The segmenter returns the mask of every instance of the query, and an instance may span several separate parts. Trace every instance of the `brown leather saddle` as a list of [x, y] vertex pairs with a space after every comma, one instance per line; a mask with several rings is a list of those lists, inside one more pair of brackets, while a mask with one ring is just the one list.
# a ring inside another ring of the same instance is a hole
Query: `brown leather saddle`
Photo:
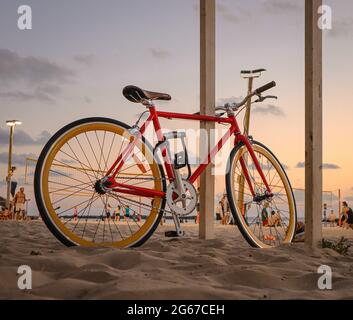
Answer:
[[142, 103], [143, 101], [150, 100], [154, 100], [169, 101], [172, 99], [170, 95], [165, 93], [154, 92], [150, 91], [144, 90], [138, 87], [130, 85], [131, 86], [126, 86], [123, 90], [123, 94], [125, 98], [132, 102], [137, 103]]

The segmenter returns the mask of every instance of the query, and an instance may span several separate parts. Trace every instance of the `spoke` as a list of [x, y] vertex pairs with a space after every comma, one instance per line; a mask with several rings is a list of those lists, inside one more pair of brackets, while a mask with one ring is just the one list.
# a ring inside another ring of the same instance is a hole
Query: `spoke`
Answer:
[[120, 230], [114, 220], [113, 221], [113, 222], [120, 236], [124, 241], [126, 239], [123, 237], [121, 232], [120, 231]]
[[[137, 166], [136, 163], [133, 164], [124, 169], [119, 171], [118, 175], [122, 174], [121, 173], [125, 172], [129, 169], [135, 167], [133, 166]], [[141, 150], [137, 150], [139, 151], [134, 155], [137, 156], [140, 152], [141, 154]], [[133, 150], [129, 153], [133, 153], [134, 152]]]
[[263, 240], [260, 241], [265, 241], [264, 239], [264, 235], [262, 223], [262, 213], [260, 215], [259, 209], [260, 209], [258, 205], [256, 205], [257, 213], [258, 211], [258, 216], [261, 217], [260, 221], [259, 222], [259, 228], [260, 226], [259, 231], [261, 232]]
[[104, 164], [103, 168], [107, 166], [107, 163], [105, 159], [103, 149], [104, 151], [104, 145], [105, 141], [106, 131], [104, 131], [103, 142], [102, 146], [101, 144], [98, 137], [97, 131], [95, 131], [95, 135], [97, 139], [99, 147], [100, 147], [101, 154], [100, 155], [99, 164], [99, 168], [101, 168], [101, 163], [103, 159]]
[[[110, 147], [107, 158], [107, 162], [109, 162], [110, 157], [113, 146], [115, 141], [116, 135], [117, 134], [113, 133], [113, 137], [112, 141], [110, 145]], [[105, 171], [109, 171], [107, 170], [109, 169], [107, 165], [105, 168]]]
[[102, 170], [99, 163], [97, 158], [96, 153], [95, 153], [91, 143], [88, 137], [86, 132], [84, 133], [87, 141], [90, 147], [96, 161], [98, 166], [99, 172], [102, 172]]
[[131, 219], [130, 212], [130, 207], [129, 210], [129, 214], [128, 218], [126, 215], [126, 211], [127, 207], [121, 202], [120, 198], [117, 198], [118, 203], [119, 201], [120, 206], [124, 208], [125, 212], [125, 216], [127, 224], [131, 234], [132, 235], [134, 234], [129, 223], [130, 217]]
[[[82, 173], [82, 172], [86, 174], [90, 181], [92, 181], [90, 177], [96, 178], [94, 176], [90, 175], [88, 175], [87, 171], [91, 169], [87, 168], [89, 169], [84, 169], [81, 164], [81, 167], [82, 169], [72, 166], [71, 166], [68, 164], [57, 159], [54, 159], [53, 161], [53, 165], [68, 167], [66, 168], [71, 169], [78, 171]], [[59, 150], [59, 152], [64, 153], [66, 155], [67, 155], [65, 151]], [[54, 161], [58, 163], [59, 164], [55, 164]], [[77, 161], [78, 162], [80, 163], [81, 162]]]
[[70, 179], [81, 183], [83, 184], [86, 183], [90, 183], [85, 181], [84, 181], [74, 178], [73, 178], [58, 171], [51, 169], [49, 171], [59, 175]]
[[[123, 140], [120, 146], [119, 153], [118, 151], [118, 156], [119, 158], [123, 149], [123, 147], [128, 140], [126, 138], [125, 140]], [[122, 138], [124, 139], [124, 137]]]
[[55, 189], [55, 190], [49, 192], [49, 194], [51, 194], [55, 192], [59, 192], [66, 191], [72, 189], [79, 189], [79, 187], [84, 185], [89, 186], [92, 184], [88, 183], [84, 183], [73, 186], [71, 186], [63, 184], [50, 181], [47, 182], [52, 183], [60, 185], [66, 186], [66, 188], [59, 189]]
[[68, 209], [62, 212], [58, 213], [57, 214], [58, 217], [67, 212], [75, 208], [76, 207], [78, 207], [88, 202], [89, 201], [91, 200], [89, 199], [90, 200], [86, 200], [84, 201], [71, 207]]
[[[92, 206], [92, 202], [89, 207], [88, 213], [86, 218], [85, 220], [85, 224], [83, 229], [81, 238], [85, 237], [84, 236], [85, 231], [87, 226], [87, 224], [90, 214]], [[94, 201], [94, 203], [97, 199], [98, 201], [98, 196]]]
[[83, 164], [78, 158], [76, 154], [69, 143], [69, 140], [66, 144], [68, 145], [71, 151], [77, 160], [84, 172], [90, 180], [92, 182], [93, 182], [91, 178], [93, 177], [94, 180], [95, 178], [95, 177], [91, 175], [90, 175], [85, 171], [88, 171], [84, 169]]
[[69, 198], [77, 194], [82, 191], [87, 189], [87, 187], [84, 187], [80, 189], [71, 194], [69, 194], [69, 195], [62, 198], [52, 203], [54, 205], [55, 205], [60, 202]]
[[[144, 173], [141, 173], [137, 174], [134, 176], [125, 180], [122, 182], [121, 183], [125, 184], [130, 181], [138, 178], [145, 175], [149, 172], [151, 172], [151, 167], [149, 170]], [[152, 179], [148, 180], [149, 181], [154, 181], [157, 179], [150, 178]]]
[[[65, 223], [64, 221], [64, 225], [65, 225], [69, 222], [73, 220], [74, 217], [72, 215], [69, 219], [66, 219]], [[94, 197], [94, 193], [92, 197], [95, 198], [92, 203], [91, 199], [92, 201], [92, 198], [87, 201], [91, 201], [90, 205], [91, 204], [94, 203], [98, 198], [98, 196]], [[83, 210], [85, 209], [81, 209], [78, 213], [78, 216], [82, 211]]]
[[88, 207], [90, 207], [94, 201], [97, 200], [97, 196], [95, 200], [94, 200], [95, 195], [94, 192], [90, 200], [90, 201], [86, 206], [83, 211], [78, 213], [78, 219], [73, 229], [72, 228], [72, 232], [74, 232], [76, 230], [77, 226], [79, 223], [81, 219], [85, 213]]
[[96, 173], [96, 172], [93, 168], [93, 167], [90, 162], [85, 152], [84, 151], [82, 146], [77, 137], [76, 135], [75, 138], [80, 147], [81, 150], [85, 158], [88, 163], [89, 166], [93, 172], [95, 176], [95, 179], [98, 179], [98, 173]]
[[[95, 232], [93, 237], [92, 240], [93, 244], [95, 242], [95, 238], [97, 234], [101, 221], [102, 220], [105, 209], [104, 207], [103, 207], [101, 215], [99, 219], [98, 225]], [[101, 200], [101, 197], [100, 198]]]
[[[135, 210], [131, 208], [129, 209], [135, 213], [133, 214], [140, 215], [138, 214], [140, 213]], [[138, 227], [140, 230], [141, 226], [137, 223], [138, 222], [133, 219], [133, 223], [134, 221], [135, 223]], [[124, 204], [124, 206], [126, 205], [122, 202], [120, 202]]]

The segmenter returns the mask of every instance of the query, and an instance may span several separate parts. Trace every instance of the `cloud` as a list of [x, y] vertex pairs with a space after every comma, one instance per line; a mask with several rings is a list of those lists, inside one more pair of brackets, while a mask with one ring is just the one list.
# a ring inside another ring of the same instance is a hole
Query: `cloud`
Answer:
[[[323, 163], [322, 169], [325, 170], [336, 170], [341, 169], [340, 166], [336, 165], [337, 164], [327, 163]], [[305, 162], [299, 162], [296, 166], [295, 168], [301, 169], [305, 168]]]
[[267, 115], [271, 115], [279, 117], [285, 117], [285, 114], [281, 108], [277, 106], [273, 105], [267, 105], [265, 106], [255, 106], [252, 110], [253, 113], [256, 114]]
[[50, 61], [44, 58], [31, 56], [23, 57], [14, 52], [7, 49], [0, 49], [0, 82], [7, 85], [19, 81], [23, 82], [31, 86], [40, 84], [68, 82], [74, 75], [73, 71]]
[[[21, 154], [13, 154], [12, 157], [12, 164], [16, 166], [24, 166], [26, 163], [26, 158], [34, 158], [38, 157], [34, 154], [32, 153], [25, 153]], [[2, 152], [4, 153], [0, 153], [0, 163], [5, 164], [9, 163], [8, 162], [8, 153], [6, 152]]]
[[75, 74], [72, 70], [40, 57], [30, 56], [24, 57], [10, 50], [0, 48], [0, 98], [11, 101], [18, 102], [26, 102], [33, 101], [48, 104], [55, 104], [55, 96], [61, 93], [61, 86], [72, 81]]
[[216, 105], [219, 106], [224, 106], [226, 104], [231, 104], [235, 102], [239, 102], [243, 100], [243, 97], [238, 97], [232, 96], [228, 98], [221, 98], [217, 100]]
[[305, 167], [305, 162], [300, 162], [294, 167], [300, 169], [306, 168]]
[[78, 55], [74, 56], [74, 60], [79, 63], [87, 66], [91, 65], [94, 61], [96, 56], [87, 54], [88, 55]]
[[36, 101], [49, 104], [55, 104], [55, 100], [53, 98], [46, 94], [37, 90], [33, 91], [35, 92], [14, 91], [10, 91], [0, 92], [0, 97], [6, 99], [13, 101], [27, 102], [30, 101]]
[[170, 57], [171, 55], [171, 53], [169, 51], [161, 49], [157, 49], [153, 48], [149, 50], [151, 51], [150, 52], [155, 59], [166, 59]]
[[[274, 169], [273, 165], [269, 164], [262, 164], [261, 166], [262, 170], [266, 171], [273, 170], [274, 170]], [[290, 170], [290, 167], [287, 165], [283, 163], [281, 163], [282, 166], [285, 171]], [[254, 163], [251, 163], [248, 167], [252, 170], [256, 170], [256, 167]]]
[[323, 169], [326, 170], [334, 170], [341, 169], [340, 166], [336, 165], [337, 164], [327, 163], [323, 163]]
[[292, 0], [269, 0], [265, 1], [263, 5], [264, 5], [266, 10], [271, 13], [287, 13], [285, 14], [292, 13], [303, 12], [303, 7], [297, 3], [296, 3]]
[[[29, 134], [24, 131], [20, 129], [16, 129], [15, 131], [14, 138], [14, 142], [15, 144], [20, 146], [33, 145], [43, 145], [48, 141], [51, 136], [50, 132], [44, 131], [36, 138], [31, 137]], [[8, 130], [0, 128], [0, 145], [6, 145], [8, 144], [9, 134]]]
[[51, 95], [55, 95], [60, 94], [62, 90], [60, 86], [52, 84], [44, 84], [39, 86], [38, 86], [36, 90], [39, 94], [40, 93]]

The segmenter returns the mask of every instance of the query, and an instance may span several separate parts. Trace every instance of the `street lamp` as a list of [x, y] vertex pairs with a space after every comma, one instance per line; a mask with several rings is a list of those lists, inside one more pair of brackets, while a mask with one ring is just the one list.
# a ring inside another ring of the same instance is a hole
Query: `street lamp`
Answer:
[[14, 170], [14, 167], [12, 167], [12, 156], [13, 142], [14, 130], [16, 125], [21, 125], [22, 123], [21, 121], [17, 120], [8, 120], [7, 122], [6, 120], [6, 125], [10, 127], [9, 144], [8, 163], [8, 173], [6, 178], [7, 184], [7, 191], [6, 206], [10, 211], [10, 200], [11, 182], [11, 178], [13, 174]]

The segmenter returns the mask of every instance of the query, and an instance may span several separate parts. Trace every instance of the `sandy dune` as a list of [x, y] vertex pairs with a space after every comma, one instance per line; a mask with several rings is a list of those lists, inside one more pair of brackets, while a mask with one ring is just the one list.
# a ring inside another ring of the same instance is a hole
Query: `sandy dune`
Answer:
[[[7, 221], [0, 223], [0, 298], [5, 299], [233, 299], [321, 299], [353, 299], [353, 247], [347, 256], [342, 256], [330, 249], [310, 250], [302, 244], [297, 244], [283, 248], [270, 250], [261, 250], [250, 248], [234, 226], [224, 227], [216, 226], [216, 240], [200, 241], [197, 237], [197, 228], [193, 225], [187, 226], [189, 237], [181, 239], [168, 239], [163, 236], [164, 227], [160, 227], [155, 236], [141, 248], [120, 251], [111, 249], [90, 250], [82, 248], [67, 248], [57, 241], [40, 221], [27, 223]], [[33, 271], [33, 289], [25, 293], [17, 288], [17, 268], [21, 265], [30, 265]], [[333, 270], [333, 291], [320, 291], [317, 286], [318, 277], [317, 268], [323, 264], [331, 266]], [[353, 238], [353, 231], [325, 230], [325, 238], [337, 238], [342, 235]]]

